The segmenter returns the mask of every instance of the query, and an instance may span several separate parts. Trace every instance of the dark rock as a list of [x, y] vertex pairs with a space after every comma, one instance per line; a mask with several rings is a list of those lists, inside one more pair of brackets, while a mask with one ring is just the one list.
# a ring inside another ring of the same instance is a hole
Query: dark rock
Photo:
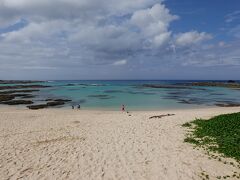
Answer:
[[182, 99], [183, 100], [179, 100], [179, 103], [188, 104], [195, 104], [190, 101]]
[[5, 101], [1, 103], [3, 104], [12, 105], [18, 105], [29, 104], [33, 104], [33, 102], [29, 100], [13, 100], [9, 101]]
[[185, 86], [173, 85], [169, 85], [155, 84], [143, 84], [142, 87], [153, 88], [160, 88], [175, 89], [191, 89], [193, 88]]
[[21, 97], [24, 98], [35, 98], [36, 96], [29, 94], [26, 95]]
[[125, 91], [117, 90], [105, 90], [104, 93], [123, 93]]
[[72, 83], [65, 85], [66, 86], [75, 86], [77, 84], [70, 84]]
[[102, 98], [106, 98], [110, 96], [108, 95], [89, 95], [88, 97]]
[[0, 95], [0, 102], [13, 100], [15, 97], [12, 95]]
[[237, 82], [233, 80], [229, 80], [226, 82], [231, 83], [235, 83]]
[[237, 82], [233, 83], [219, 82], [194, 82], [186, 84], [183, 85], [190, 86], [199, 86], [214, 87], [220, 87], [235, 88], [240, 88], [240, 83], [235, 83]]
[[1, 90], [0, 95], [3, 94], [7, 94], [20, 93], [27, 93], [39, 91], [38, 89], [35, 89], [31, 90], [14, 90], [6, 91], [2, 91]]
[[45, 82], [43, 81], [29, 81], [15, 80], [0, 80], [0, 84], [27, 84], [36, 83]]
[[46, 104], [40, 104], [38, 105], [33, 105], [27, 106], [29, 109], [34, 110], [46, 108], [49, 106]]
[[43, 88], [51, 87], [52, 86], [38, 85], [17, 85], [15, 86], [0, 86], [0, 90], [13, 89], [25, 89], [30, 88], [34, 89]]
[[71, 102], [73, 100], [65, 99], [56, 99], [53, 101], [58, 102]]
[[164, 115], [160, 115], [156, 116], [152, 116], [148, 119], [157, 118], [162, 118], [168, 116], [174, 116], [176, 114], [168, 114]]
[[66, 101], [67, 102], [69, 102], [72, 100], [66, 99], [55, 99], [49, 98], [44, 101], [49, 101], [45, 104], [34, 105], [28, 106], [27, 106], [28, 108], [34, 110], [46, 108], [56, 106], [64, 105]]
[[52, 102], [47, 102], [47, 106], [55, 106], [64, 105], [66, 103], [62, 101], [54, 101]]
[[177, 102], [184, 104], [191, 104], [200, 105], [208, 103], [209, 101], [205, 99], [193, 98], [191, 98], [187, 100], [185, 99], [181, 99]]
[[217, 103], [214, 105], [221, 107], [240, 107], [240, 103], [237, 103], [231, 102], [229, 103]]
[[65, 99], [55, 99], [49, 98], [44, 101], [47, 101], [60, 102], [71, 102], [73, 100]]
[[17, 97], [23, 97], [27, 95], [30, 95], [28, 94], [12, 94], [12, 96]]
[[35, 96], [31, 94], [12, 94], [12, 96], [16, 97], [29, 98], [34, 98]]
[[63, 105], [66, 103], [63, 101], [52, 101], [50, 102], [45, 103], [47, 104], [43, 104], [35, 105], [27, 106], [28, 108], [34, 110], [46, 108], [56, 106]]
[[7, 101], [12, 100], [16, 97], [29, 98], [31, 98], [36, 97], [34, 95], [30, 94], [0, 94], [0, 102], [3, 101]]

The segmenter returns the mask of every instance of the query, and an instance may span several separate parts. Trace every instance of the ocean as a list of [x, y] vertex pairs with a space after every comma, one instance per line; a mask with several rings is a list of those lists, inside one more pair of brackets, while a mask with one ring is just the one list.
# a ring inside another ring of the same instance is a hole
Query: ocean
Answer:
[[[125, 105], [127, 110], [151, 110], [195, 108], [213, 106], [219, 103], [240, 103], [240, 90], [222, 87], [218, 87], [188, 86], [184, 89], [181, 84], [184, 84], [194, 82], [203, 82], [201, 81], [182, 81], [144, 80], [69, 80], [67, 81], [49, 81], [43, 82], [40, 84], [52, 86], [48, 88], [43, 88], [38, 92], [34, 92], [36, 96], [34, 100], [36, 104], [41, 104], [47, 98], [60, 98], [71, 99], [72, 102], [67, 103], [63, 106], [59, 106], [62, 108], [71, 108], [72, 104], [74, 106], [80, 104], [82, 109], [96, 109], [119, 110], [123, 104]], [[157, 88], [145, 87], [142, 85], [145, 84], [178, 85], [175, 87]]]

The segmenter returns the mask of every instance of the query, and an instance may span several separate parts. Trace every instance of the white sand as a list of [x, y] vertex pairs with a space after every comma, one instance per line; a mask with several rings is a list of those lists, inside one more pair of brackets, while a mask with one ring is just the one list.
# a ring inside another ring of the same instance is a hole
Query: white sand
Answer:
[[[129, 113], [133, 116], [130, 116], [126, 113], [110, 111], [85, 111], [52, 109], [35, 111], [11, 108], [0, 108], [0, 179], [15, 179], [19, 178], [28, 179], [133, 179], [139, 180], [146, 179], [177, 180], [200, 179], [203, 171], [209, 175], [210, 179], [216, 179], [216, 176], [232, 175], [234, 171], [240, 173], [238, 168], [214, 159], [209, 159], [204, 150], [193, 149], [192, 145], [184, 142], [184, 137], [188, 130], [180, 126], [185, 122], [193, 120], [200, 117], [205, 118], [220, 114], [240, 111], [240, 108], [216, 108], [184, 110], [176, 110], [148, 112], [139, 111]], [[165, 114], [167, 113], [173, 113], [177, 115], [158, 119], [149, 119], [149, 116]]]

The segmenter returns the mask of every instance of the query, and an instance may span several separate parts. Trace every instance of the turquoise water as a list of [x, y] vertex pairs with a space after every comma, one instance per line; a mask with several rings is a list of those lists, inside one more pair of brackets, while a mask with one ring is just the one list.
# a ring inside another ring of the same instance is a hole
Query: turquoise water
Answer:
[[48, 81], [41, 84], [53, 86], [49, 88], [44, 88], [39, 92], [37, 92], [37, 96], [35, 100], [40, 103], [47, 98], [65, 98], [73, 100], [63, 107], [70, 108], [71, 105], [81, 104], [82, 109], [105, 109], [118, 110], [123, 103], [128, 109], [135, 110], [147, 110], [189, 108], [193, 108], [210, 106], [214, 106], [214, 104], [221, 102], [233, 102], [240, 103], [240, 90], [216, 87], [201, 87], [177, 88], [144, 88], [140, 85], [147, 84], [156, 84], [173, 85], [181, 83], [192, 82], [190, 81]]

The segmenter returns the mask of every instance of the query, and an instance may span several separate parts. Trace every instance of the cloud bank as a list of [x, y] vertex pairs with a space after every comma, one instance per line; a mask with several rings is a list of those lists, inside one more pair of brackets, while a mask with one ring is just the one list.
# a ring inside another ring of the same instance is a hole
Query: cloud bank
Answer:
[[[116, 77], [121, 77], [121, 72], [126, 74], [125, 70], [129, 71], [129, 75], [138, 74], [136, 71], [145, 68], [144, 71], [151, 71], [151, 67], [160, 65], [164, 66], [197, 66], [203, 62], [209, 62], [202, 64], [209, 65], [238, 65], [238, 58], [240, 54], [229, 48], [229, 55], [231, 60], [219, 61], [219, 58], [225, 55], [219, 49], [225, 46], [208, 45], [208, 41], [214, 37], [206, 32], [200, 32], [196, 30], [174, 33], [171, 29], [171, 22], [182, 20], [178, 15], [174, 14], [164, 5], [164, 1], [158, 0], [123, 0], [121, 1], [109, 0], [100, 1], [96, 0], [0, 0], [0, 29], [6, 29], [0, 33], [0, 75], [11, 78], [7, 72], [10, 69], [15, 69], [16, 73], [23, 74], [22, 78], [28, 78], [27, 70], [34, 70], [31, 75], [35, 77], [45, 78], [50, 77], [59, 79], [71, 78], [75, 76], [80, 79], [100, 77], [104, 78], [116, 73]], [[50, 73], [48, 77], [42, 74], [46, 72]], [[11, 25], [19, 27], [10, 29]], [[229, 16], [229, 21], [234, 18]]]

